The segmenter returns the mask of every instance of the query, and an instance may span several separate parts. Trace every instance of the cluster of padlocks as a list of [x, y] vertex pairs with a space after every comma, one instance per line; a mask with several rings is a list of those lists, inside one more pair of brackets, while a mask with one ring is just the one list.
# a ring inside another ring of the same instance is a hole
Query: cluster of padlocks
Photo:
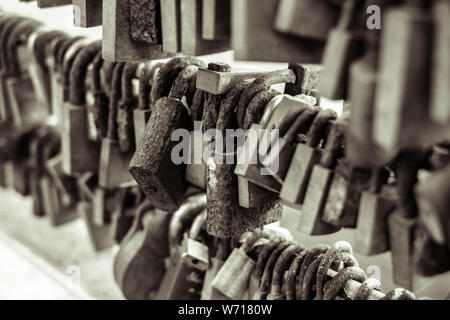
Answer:
[[[428, 277], [450, 271], [450, 2], [446, 0], [112, 0], [37, 1], [40, 7], [73, 4], [75, 24], [81, 27], [103, 26], [102, 40], [93, 40], [50, 29], [38, 21], [5, 12], [0, 12], [0, 183], [32, 198], [36, 216], [49, 216], [55, 226], [83, 216], [93, 245], [98, 250], [120, 244], [114, 267], [115, 279], [127, 299], [326, 299], [416, 299], [412, 293], [401, 288], [383, 296], [380, 283], [370, 278], [360, 269], [349, 244], [341, 241], [332, 246], [319, 245], [308, 250], [298, 243], [262, 230], [266, 225], [280, 221], [287, 206], [299, 214], [291, 230], [312, 236], [333, 234], [345, 228], [355, 229], [354, 251], [367, 257], [391, 251], [394, 283], [411, 290], [415, 272]], [[206, 63], [200, 56], [234, 49], [235, 60], [290, 62], [286, 69], [240, 71], [223, 62]], [[177, 132], [187, 132], [188, 148], [181, 151], [182, 162], [174, 161], [174, 149], [178, 148]], [[326, 99], [346, 101], [342, 115], [324, 106]], [[227, 139], [228, 131], [252, 132], [240, 141]], [[368, 19], [376, 19], [379, 13], [382, 29], [370, 24]], [[216, 146], [231, 145], [225, 152]], [[273, 87], [282, 84], [284, 93]], [[219, 136], [207, 136], [213, 129]]]

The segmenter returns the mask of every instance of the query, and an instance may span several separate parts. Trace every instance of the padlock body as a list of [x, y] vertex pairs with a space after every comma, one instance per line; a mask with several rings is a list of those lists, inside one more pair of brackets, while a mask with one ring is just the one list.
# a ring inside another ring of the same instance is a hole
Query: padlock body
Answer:
[[308, 235], [320, 235], [333, 233], [339, 231], [341, 228], [330, 225], [322, 221], [322, 214], [325, 206], [332, 180], [335, 171], [323, 167], [317, 164], [313, 169], [306, 193], [303, 207], [303, 211], [298, 229], [301, 232]]
[[389, 233], [387, 221], [388, 216], [396, 206], [395, 200], [391, 195], [384, 193], [375, 193], [368, 191], [364, 191], [361, 196], [357, 225], [355, 235], [354, 250], [357, 252], [366, 256], [370, 256], [380, 254], [390, 250], [389, 241]]
[[330, 32], [328, 41], [325, 48], [323, 61], [324, 67], [323, 73], [319, 80], [319, 86], [318, 88], [321, 95], [329, 99], [335, 100], [346, 99], [347, 97], [347, 84], [349, 79], [348, 75], [350, 64], [363, 53], [363, 43], [360, 37], [349, 31], [338, 29], [334, 29]]
[[128, 166], [131, 158], [131, 154], [123, 154], [120, 150], [118, 141], [107, 138], [102, 139], [101, 148], [99, 170], [99, 186], [107, 189], [120, 187], [124, 187], [135, 184], [134, 180], [128, 170]]
[[282, 188], [280, 194], [280, 198], [288, 205], [290, 204], [295, 207], [299, 204], [303, 203], [306, 192], [314, 166], [320, 162], [321, 154], [321, 150], [317, 148], [313, 148], [304, 144], [298, 144], [297, 146], [290, 165]]
[[395, 284], [403, 287], [409, 290], [413, 290], [413, 250], [414, 232], [417, 222], [415, 218], [405, 218], [400, 212], [396, 211], [390, 215], [388, 220], [390, 239], [390, 245], [392, 253], [393, 280]]
[[231, 18], [230, 14], [231, 8], [231, 0], [203, 0], [202, 5], [202, 38], [206, 40], [225, 40], [230, 38], [231, 32], [231, 25], [230, 27]]
[[188, 265], [197, 269], [204, 271], [208, 269], [209, 264], [208, 247], [204, 244], [200, 242], [190, 238], [186, 238], [184, 242], [183, 247], [182, 260]]
[[73, 5], [74, 25], [78, 27], [82, 27], [86, 28], [99, 26], [102, 25], [102, 0], [73, 0]]
[[42, 68], [36, 63], [31, 63], [28, 67], [28, 71], [31, 79], [34, 91], [37, 99], [41, 104], [47, 108], [49, 113], [51, 112], [50, 107], [51, 100], [50, 81], [50, 77], [48, 72], [44, 72]]
[[87, 118], [87, 111], [85, 107], [81, 106], [77, 106], [67, 102], [64, 103], [63, 112], [62, 149], [63, 163], [63, 170], [66, 174], [71, 175], [88, 171], [96, 171], [99, 167], [99, 162], [100, 150], [98, 142], [89, 141], [88, 137]]
[[167, 0], [165, 1], [161, 1], [161, 18], [163, 41], [163, 50], [166, 52], [177, 53], [181, 51], [181, 0]]

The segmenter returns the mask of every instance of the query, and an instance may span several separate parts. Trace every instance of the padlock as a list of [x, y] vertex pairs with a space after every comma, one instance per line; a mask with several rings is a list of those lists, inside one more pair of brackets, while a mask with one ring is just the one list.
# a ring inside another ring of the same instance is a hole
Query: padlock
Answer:
[[[187, 109], [180, 100], [190, 91], [190, 85], [195, 85], [188, 79], [196, 77], [196, 68], [193, 64], [182, 69], [173, 85], [168, 97], [164, 97], [158, 100], [153, 107], [152, 112], [144, 133], [131, 160], [129, 167], [131, 173], [151, 202], [159, 209], [174, 210], [181, 205], [187, 186], [185, 181], [186, 167], [182, 160], [175, 164], [172, 153], [177, 141], [171, 141], [173, 131], [177, 129], [191, 130], [192, 124]], [[152, 88], [152, 93], [155, 86], [160, 85], [158, 96], [164, 96], [164, 88], [160, 81], [164, 78], [175, 76], [167, 74], [168, 70], [178, 70], [177, 67], [165, 69], [168, 63], [159, 71], [157, 82]], [[183, 65], [182, 60], [177, 60]]]
[[216, 238], [217, 242], [216, 256], [210, 258], [209, 268], [206, 272], [204, 280], [204, 284], [202, 289], [201, 300], [228, 300], [228, 298], [219, 291], [212, 287], [212, 282], [230, 254], [231, 248], [230, 249], [231, 241], [228, 239], [220, 239]]
[[184, 54], [196, 56], [209, 54], [230, 50], [230, 39], [206, 39], [202, 37], [203, 32], [203, 22], [202, 17], [204, 9], [203, 6], [205, 1], [201, 0], [181, 0], [181, 50]]
[[126, 63], [118, 63], [115, 67], [111, 87], [111, 93], [109, 102], [108, 119], [108, 129], [106, 138], [102, 139], [99, 166], [99, 185], [103, 188], [109, 188], [124, 187], [136, 184], [135, 183], [128, 170], [128, 166], [132, 155], [130, 152], [125, 153], [121, 151], [118, 138], [118, 121], [117, 123], [118, 110], [121, 94], [121, 82], [123, 71], [125, 67]]
[[102, 11], [103, 25], [103, 43], [102, 47], [103, 59], [116, 62], [129, 62], [159, 58], [166, 56], [162, 51], [160, 11], [159, 1], [153, 0], [147, 2], [140, 0], [115, 0], [113, 1], [103, 1]]
[[319, 146], [321, 142], [326, 135], [325, 133], [329, 127], [329, 122], [336, 118], [336, 114], [330, 110], [325, 109], [320, 111], [313, 123], [312, 127], [308, 131], [306, 139], [306, 144], [301, 143], [297, 144], [292, 160], [288, 168], [284, 182], [280, 192], [280, 197], [285, 204], [294, 208], [298, 208], [303, 202], [312, 171], [314, 166], [320, 162], [321, 152]]
[[[88, 66], [94, 59], [101, 47], [101, 42], [95, 41], [80, 50], [76, 57], [70, 70], [70, 85], [69, 98], [68, 102], [65, 102], [63, 108], [63, 128], [62, 143], [63, 169], [66, 174], [71, 175], [97, 169], [99, 164], [99, 152], [98, 143], [94, 141], [89, 141], [88, 137], [86, 101], [86, 90], [84, 84]], [[65, 74], [69, 70], [64, 70]]]
[[128, 188], [118, 189], [119, 199], [115, 208], [112, 214], [112, 223], [114, 230], [114, 239], [119, 245], [127, 234], [131, 228], [134, 220], [135, 213], [143, 202], [144, 197], [138, 187], [132, 187]]
[[450, 2], [443, 0], [433, 2], [433, 33], [432, 78], [431, 87], [432, 85], [430, 112], [431, 119], [438, 123], [446, 124], [450, 123], [450, 113], [447, 102], [450, 98], [448, 89], [450, 86], [449, 63], [448, 53], [450, 49], [450, 28], [448, 18], [450, 14]]
[[160, 5], [161, 7], [161, 21], [163, 46], [163, 50], [166, 52], [177, 53], [181, 51], [181, 0], [167, 0], [165, 1], [161, 1]]
[[134, 110], [133, 115], [134, 120], [135, 140], [136, 144], [138, 143], [145, 129], [145, 126], [150, 117], [151, 109], [149, 93], [152, 87], [155, 82], [156, 76], [160, 69], [163, 64], [162, 62], [155, 62], [149, 66], [145, 65], [141, 72], [139, 76], [139, 103], [138, 108]]
[[323, 62], [324, 66], [324, 70], [319, 81], [319, 91], [322, 96], [333, 100], [346, 99], [347, 95], [348, 71], [350, 64], [363, 53], [363, 42], [359, 32], [360, 25], [359, 15], [362, 11], [363, 2], [358, 0], [346, 0], [343, 5], [341, 13], [337, 27], [330, 32], [324, 52]]
[[424, 225], [432, 239], [434, 241], [438, 244], [447, 244], [450, 238], [448, 224], [449, 226], [450, 216], [448, 210], [450, 206], [449, 200], [450, 188], [449, 180], [450, 172], [450, 166], [447, 165], [445, 168], [433, 172], [427, 180], [418, 184], [415, 189], [415, 193], [417, 200], [421, 222]]
[[[375, 101], [375, 93], [379, 82], [378, 65], [379, 41], [380, 30], [367, 30], [366, 37], [366, 52], [363, 57], [353, 62], [350, 66], [348, 92], [351, 103], [351, 114], [350, 118], [347, 143], [346, 156], [350, 163], [357, 166], [379, 166], [387, 162], [389, 158], [378, 144], [374, 142], [373, 136], [373, 132]], [[377, 5], [381, 5], [384, 1], [377, 1]]]
[[414, 238], [413, 259], [415, 267], [415, 271], [420, 275], [428, 277], [438, 275], [446, 272], [450, 270], [450, 251], [447, 243], [441, 244], [434, 241], [424, 226], [419, 223], [414, 233]]
[[339, 119], [332, 122], [332, 126], [328, 135], [324, 149], [322, 152], [320, 165], [314, 165], [308, 184], [303, 205], [303, 211], [298, 228], [302, 233], [313, 235], [327, 234], [337, 232], [341, 228], [330, 225], [322, 221], [321, 218], [328, 195], [334, 172], [334, 167], [337, 160], [340, 156], [342, 152], [342, 146], [347, 125], [344, 119]]
[[202, 0], [202, 38], [206, 40], [214, 40], [229, 39], [231, 34], [231, 25], [230, 27], [231, 19], [231, 0]]
[[[304, 1], [288, 0], [280, 0], [275, 21], [275, 29], [280, 32], [289, 34], [304, 38], [313, 39], [319, 41], [325, 41], [329, 33], [330, 29], [336, 25], [339, 15], [340, 8], [333, 3], [327, 0], [308, 0]], [[320, 21], [315, 19], [314, 17], [320, 17]]]
[[190, 299], [199, 299], [196, 293], [189, 290], [192, 285], [188, 280], [188, 276], [193, 273], [196, 269], [187, 264], [183, 257], [184, 254], [182, 248], [179, 247], [183, 235], [188, 227], [199, 213], [206, 205], [206, 197], [201, 194], [187, 199], [185, 203], [172, 216], [169, 226], [169, 246], [171, 254], [169, 260], [169, 264], [156, 296], [156, 300], [176, 300], [185, 298]]
[[362, 192], [368, 189], [370, 182], [371, 174], [370, 169], [351, 165], [346, 160], [342, 160], [337, 166], [334, 173], [327, 199], [322, 216], [322, 220], [333, 225], [344, 228], [356, 228], [358, 217], [358, 211]]
[[387, 218], [392, 211], [396, 208], [396, 204], [395, 193], [391, 186], [386, 185], [389, 173], [385, 168], [375, 168], [372, 173], [372, 178], [369, 190], [363, 191], [361, 195], [361, 199], [359, 205], [358, 220], [356, 228], [354, 245], [355, 251], [366, 256], [370, 256], [389, 251], [389, 233], [387, 223]]
[[133, 111], [137, 108], [138, 100], [133, 94], [133, 87], [132, 80], [135, 78], [138, 65], [137, 63], [127, 63], [122, 72], [121, 87], [121, 97], [118, 103], [117, 119], [119, 148], [122, 153], [127, 153], [134, 152], [135, 148], [133, 115]]
[[207, 213], [205, 209], [195, 218], [191, 226], [189, 233], [185, 233], [184, 238], [182, 244], [182, 251], [183, 249], [182, 259], [186, 264], [197, 269], [201, 271], [206, 271], [209, 266], [209, 250], [207, 245], [198, 239], [202, 237], [200, 234], [204, 227], [206, 221]]
[[47, 8], [61, 6], [68, 5], [72, 3], [72, 1], [70, 0], [37, 0], [37, 4], [39, 8]]
[[397, 168], [397, 184], [398, 208], [388, 217], [388, 223], [390, 239], [390, 246], [392, 254], [393, 279], [394, 283], [408, 289], [412, 289], [413, 285], [413, 246], [414, 232], [417, 225], [417, 218], [418, 212], [417, 203], [414, 194], [414, 186], [417, 181], [417, 171], [424, 166], [424, 151], [420, 148], [410, 148], [402, 151], [398, 156], [396, 160]]
[[250, 276], [256, 264], [256, 262], [248, 255], [257, 241], [264, 236], [259, 232], [253, 232], [240, 247], [234, 249], [216, 276], [212, 283], [213, 287], [232, 300], [238, 300], [243, 298], [248, 286]]
[[[110, 224], [112, 211], [114, 206], [110, 204], [114, 198], [114, 191], [103, 190], [103, 192], [97, 192], [98, 186], [98, 175], [91, 172], [86, 172], [77, 179], [81, 201], [77, 203], [77, 212], [82, 217], [85, 222], [86, 227], [92, 246], [95, 251], [100, 251], [104, 249], [109, 248], [115, 244], [113, 224], [111, 222]], [[94, 216], [100, 216], [100, 215], [104, 216], [106, 222], [101, 225], [96, 225], [94, 221]], [[101, 214], [93, 212], [98, 209], [103, 210]]]
[[[402, 6], [390, 8], [386, 11], [383, 31], [381, 41], [379, 81], [376, 92], [373, 131], [375, 142], [394, 155], [400, 148], [426, 144], [431, 140], [436, 139], [436, 132], [432, 132], [426, 127], [431, 123], [425, 119], [429, 119], [430, 85], [424, 85], [424, 79], [430, 79], [430, 74], [432, 31], [432, 25], [431, 14], [427, 7], [430, 3], [426, 1], [408, 1]], [[418, 130], [421, 134], [417, 135]]]
[[50, 221], [53, 226], [59, 226], [79, 218], [79, 213], [76, 208], [79, 198], [76, 178], [65, 175], [62, 169], [62, 159], [61, 154], [45, 162], [45, 165], [49, 176], [44, 176], [40, 181], [40, 185], [44, 198], [44, 208], [46, 213], [49, 217]]
[[273, 27], [274, 14], [277, 10], [279, 1], [275, 0], [233, 0], [231, 14], [232, 48], [235, 52], [235, 58], [238, 60], [263, 61], [271, 61], [278, 62], [295, 61], [301, 63], [320, 63], [323, 51], [324, 44], [310, 39], [296, 39], [294, 42], [292, 36], [287, 35], [277, 32]]
[[102, 0], [72, 0], [73, 8], [73, 17], [74, 25], [78, 27], [88, 28], [92, 27], [101, 26], [102, 24]]
[[[167, 241], [164, 237], [167, 233], [171, 215], [169, 213], [160, 211], [156, 212], [150, 203], [144, 202], [138, 208], [131, 228], [121, 243], [119, 251], [114, 260], [114, 278], [126, 299], [135, 300], [145, 300], [152, 299], [159, 287], [165, 271], [164, 258], [169, 254], [167, 250]], [[165, 250], [156, 250], [154, 243], [158, 243], [160, 249], [165, 248]]]

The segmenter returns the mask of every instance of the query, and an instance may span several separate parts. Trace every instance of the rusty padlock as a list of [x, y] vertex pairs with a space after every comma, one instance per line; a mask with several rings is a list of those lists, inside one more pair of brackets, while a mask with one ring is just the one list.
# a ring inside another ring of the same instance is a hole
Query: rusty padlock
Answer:
[[347, 125], [344, 119], [339, 119], [333, 122], [323, 151], [321, 157], [320, 165], [315, 165], [312, 171], [306, 192], [303, 207], [303, 211], [298, 228], [298, 230], [305, 234], [314, 235], [334, 233], [340, 230], [340, 228], [328, 224], [322, 221], [321, 217], [325, 206], [329, 191], [334, 172], [333, 169], [337, 160], [340, 156], [342, 152], [342, 146]]
[[322, 76], [319, 80], [319, 91], [321, 95], [327, 98], [335, 100], [342, 99], [346, 99], [347, 95], [348, 72], [351, 62], [360, 56], [363, 52], [363, 42], [358, 29], [361, 22], [359, 18], [359, 14], [362, 10], [363, 2], [358, 0], [346, 0], [343, 5], [340, 18], [337, 27], [330, 32], [325, 49], [323, 58], [324, 70]]
[[[88, 66], [94, 59], [101, 47], [101, 42], [95, 41], [79, 51], [70, 70], [70, 84], [69, 97], [68, 101], [64, 103], [63, 110], [63, 120], [62, 125], [63, 129], [62, 138], [63, 170], [69, 175], [97, 169], [99, 164], [99, 146], [97, 142], [88, 140], [87, 116], [85, 80]], [[64, 72], [69, 74], [69, 70], [65, 69]]]
[[135, 184], [134, 180], [127, 169], [132, 155], [130, 152], [124, 153], [120, 149], [118, 137], [118, 124], [117, 120], [119, 103], [121, 95], [121, 82], [124, 69], [126, 64], [124, 63], [117, 63], [114, 69], [113, 77], [111, 85], [111, 92], [108, 111], [108, 128], [106, 138], [102, 139], [99, 166], [99, 185], [104, 188], [111, 188], [126, 187]]
[[[175, 75], [169, 75], [167, 70], [179, 70], [172, 64], [173, 68], [165, 69], [167, 63], [160, 70], [157, 82], [152, 88], [152, 93], [156, 86], [160, 85], [157, 96], [163, 95], [163, 98], [156, 101], [144, 133], [131, 160], [129, 168], [132, 175], [155, 206], [161, 209], [176, 210], [182, 203], [187, 186], [185, 181], [186, 167], [184, 159], [175, 160], [175, 156], [181, 158], [178, 154], [172, 157], [172, 151], [176, 145], [176, 141], [171, 141], [174, 130], [178, 129], [191, 130], [192, 123], [187, 109], [181, 100], [190, 90], [189, 88], [192, 83], [188, 79], [196, 77], [197, 69], [195, 65], [187, 66], [182, 69], [173, 85], [168, 97], [164, 97], [164, 90], [163, 84], [159, 82], [163, 79], [169, 80]], [[176, 67], [183, 63], [189, 60], [177, 60]]]
[[314, 166], [320, 162], [321, 152], [319, 145], [326, 135], [325, 133], [329, 127], [329, 122], [336, 118], [335, 112], [330, 110], [325, 109], [320, 111], [307, 133], [306, 140], [306, 144], [300, 143], [297, 145], [290, 164], [282, 187], [280, 193], [280, 197], [286, 205], [288, 205], [294, 208], [298, 208], [303, 202], [312, 171]]
[[372, 170], [372, 176], [369, 190], [367, 190], [362, 193], [359, 205], [358, 221], [356, 227], [354, 247], [356, 252], [368, 256], [374, 255], [389, 251], [389, 234], [387, 222], [387, 217], [396, 207], [395, 193], [392, 187], [386, 184], [390, 173], [384, 168], [377, 168]]

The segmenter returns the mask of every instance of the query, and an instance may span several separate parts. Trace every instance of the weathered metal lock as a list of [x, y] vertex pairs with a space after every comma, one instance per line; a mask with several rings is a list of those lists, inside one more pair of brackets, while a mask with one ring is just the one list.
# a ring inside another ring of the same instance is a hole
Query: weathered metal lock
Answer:
[[443, 0], [433, 2], [433, 27], [434, 37], [433, 42], [432, 77], [431, 110], [430, 114], [432, 120], [438, 123], [446, 124], [450, 123], [450, 113], [447, 102], [450, 100], [449, 92], [450, 82], [449, 69], [450, 61], [448, 55], [450, 48], [450, 31], [449, 20], [448, 18], [450, 14], [450, 2]]
[[160, 2], [161, 10], [161, 20], [162, 34], [163, 48], [164, 52], [177, 53], [181, 51], [181, 0], [167, 0]]
[[102, 25], [102, 4], [103, 0], [72, 0], [73, 7], [73, 11], [74, 25], [78, 27], [82, 27], [87, 28], [94, 27]]
[[280, 193], [280, 197], [286, 205], [297, 208], [303, 203], [307, 188], [311, 175], [314, 166], [320, 162], [321, 154], [321, 150], [319, 146], [321, 142], [326, 136], [325, 132], [329, 127], [329, 122], [335, 119], [336, 115], [333, 111], [324, 109], [320, 111], [308, 131], [306, 138], [306, 143], [299, 143], [296, 148], [286, 174]]
[[217, 247], [215, 256], [210, 258], [209, 268], [206, 272], [204, 280], [204, 284], [202, 289], [201, 300], [227, 300], [229, 299], [216, 289], [212, 287], [212, 283], [217, 274], [220, 270], [230, 254], [231, 250], [231, 244], [229, 239], [220, 239], [216, 238], [217, 242], [216, 241]]
[[358, 217], [358, 211], [362, 192], [368, 189], [370, 181], [371, 175], [370, 169], [351, 165], [345, 160], [341, 160], [335, 170], [327, 200], [324, 209], [322, 220], [328, 223], [339, 227], [348, 228], [356, 228]]
[[209, 266], [209, 251], [208, 247], [203, 242], [199, 241], [201, 237], [200, 233], [204, 227], [206, 221], [207, 213], [205, 209], [195, 218], [191, 226], [189, 233], [184, 233], [184, 238], [181, 245], [182, 251], [183, 249], [182, 259], [186, 264], [197, 269], [201, 271], [206, 271]]
[[[109, 102], [108, 119], [108, 129], [106, 138], [102, 139], [101, 148], [99, 170], [99, 185], [103, 188], [113, 188], [130, 186], [136, 184], [129, 172], [128, 167], [132, 154], [129, 152], [122, 152], [119, 141], [118, 111], [121, 94], [121, 88], [123, 72], [126, 64], [124, 63], [117, 63], [114, 70], [111, 87], [111, 93]], [[126, 114], [127, 117], [129, 121], [128, 113]]]
[[162, 52], [161, 23], [160, 1], [154, 0], [114, 0], [112, 1], [103, 1], [103, 47], [102, 45], [103, 58], [110, 61], [133, 62], [164, 57], [166, 54]]
[[203, 9], [204, 2], [203, 0], [181, 0], [181, 50], [184, 54], [196, 56], [210, 54], [217, 52], [225, 51], [230, 49], [230, 38], [210, 39], [203, 38], [203, 25], [204, 23], [202, 19], [205, 7]]
[[138, 108], [134, 110], [133, 114], [134, 124], [134, 138], [137, 145], [142, 136], [145, 129], [146, 124], [149, 119], [151, 114], [150, 95], [149, 93], [156, 80], [156, 76], [160, 69], [163, 64], [162, 62], [155, 62], [149, 65], [145, 64], [140, 73], [139, 78], [139, 97]]
[[396, 203], [395, 194], [390, 186], [386, 185], [388, 177], [388, 171], [384, 168], [375, 168], [372, 173], [372, 180], [369, 190], [363, 191], [361, 195], [361, 199], [359, 205], [358, 220], [356, 228], [354, 246], [355, 251], [361, 254], [368, 256], [374, 255], [389, 251], [389, 234], [387, 222], [387, 217], [396, 207]]
[[[275, 29], [280, 32], [289, 34], [305, 38], [308, 38], [320, 41], [325, 41], [331, 28], [332, 28], [336, 25], [339, 15], [340, 8], [333, 2], [326, 0], [308, 0], [304, 1], [290, 0], [280, 0], [275, 22]], [[320, 16], [320, 21], [315, 19]]]
[[360, 56], [363, 52], [363, 43], [361, 37], [355, 29], [359, 28], [359, 22], [358, 15], [361, 11], [362, 1], [356, 0], [346, 0], [343, 6], [337, 27], [330, 32], [325, 49], [323, 58], [324, 70], [322, 76], [319, 81], [319, 91], [321, 95], [327, 98], [335, 100], [342, 99], [346, 99], [347, 95], [348, 72], [351, 62]]
[[[95, 251], [100, 251], [115, 245], [113, 224], [111, 222], [110, 224], [112, 212], [114, 208], [114, 195], [114, 191], [103, 190], [105, 192], [97, 192], [98, 186], [98, 175], [91, 172], [86, 172], [77, 179], [81, 201], [77, 205], [77, 210], [80, 216], [84, 219], [91, 243]], [[95, 224], [94, 217], [104, 216], [105, 222], [100, 225]], [[102, 214], [95, 213], [96, 210], [102, 210]]]
[[[349, 74], [348, 94], [351, 102], [351, 111], [347, 141], [346, 157], [351, 164], [359, 166], [380, 166], [389, 160], [374, 139], [373, 131], [375, 102], [375, 94], [379, 81], [378, 64], [379, 52], [380, 30], [367, 30], [365, 40], [367, 49], [365, 55], [351, 64]], [[384, 0], [376, 1], [376, 5], [383, 7]]]
[[416, 200], [414, 196], [414, 187], [417, 181], [417, 173], [419, 169], [423, 167], [425, 159], [423, 150], [419, 148], [410, 148], [402, 151], [397, 158], [397, 184], [398, 208], [388, 217], [388, 223], [390, 239], [390, 246], [392, 254], [393, 279], [394, 283], [408, 289], [412, 289], [413, 285], [413, 244], [414, 234], [417, 223], [418, 209]]
[[39, 8], [47, 8], [59, 6], [68, 5], [72, 3], [72, 1], [70, 0], [37, 0], [37, 4]]
[[243, 298], [248, 288], [249, 279], [252, 272], [255, 267], [256, 263], [249, 255], [255, 244], [263, 235], [259, 232], [253, 232], [239, 248], [235, 248], [225, 262], [213, 281], [212, 286], [230, 299], [239, 300]]
[[188, 264], [183, 258], [184, 254], [179, 245], [186, 230], [193, 221], [199, 215], [199, 211], [202, 211], [206, 205], [206, 198], [204, 194], [194, 196], [190, 198], [173, 214], [169, 227], [169, 244], [171, 255], [169, 259], [169, 264], [158, 291], [156, 298], [158, 300], [196, 299], [200, 297], [195, 290], [190, 290], [194, 284], [195, 288], [200, 284], [188, 280], [189, 275], [196, 274], [203, 274], [197, 269]]
[[46, 215], [48, 215], [53, 226], [58, 226], [74, 220], [79, 217], [79, 213], [76, 209], [79, 197], [76, 178], [65, 175], [62, 169], [62, 159], [61, 154], [45, 162], [48, 175], [41, 178], [40, 185], [44, 199], [44, 208]]
[[[68, 101], [64, 103], [63, 109], [62, 140], [63, 169], [66, 174], [71, 175], [91, 170], [97, 170], [98, 166], [99, 152], [99, 147], [97, 142], [89, 140], [86, 102], [86, 93], [85, 82], [88, 66], [94, 59], [100, 49], [101, 42], [96, 41], [81, 49], [76, 56], [70, 71], [70, 88]], [[64, 69], [65, 74], [70, 70]]]
[[303, 207], [303, 211], [298, 228], [302, 233], [313, 235], [320, 235], [333, 233], [339, 231], [339, 227], [333, 226], [323, 222], [321, 218], [328, 195], [334, 172], [334, 167], [337, 160], [340, 156], [342, 152], [342, 145], [344, 142], [344, 137], [347, 126], [346, 122], [342, 118], [332, 122], [332, 126], [328, 135], [324, 149], [322, 152], [320, 165], [314, 165], [306, 192]]
[[185, 162], [175, 159], [181, 155], [172, 156], [173, 150], [177, 143], [172, 140], [172, 133], [177, 129], [191, 130], [192, 123], [187, 109], [181, 100], [190, 90], [191, 85], [196, 87], [189, 79], [196, 77], [197, 68], [193, 65], [184, 67], [177, 77], [168, 96], [164, 98], [163, 86], [158, 90], [154, 89], [157, 85], [162, 86], [160, 82], [164, 79], [167, 80], [169, 70], [178, 70], [177, 65], [184, 64], [183, 59], [173, 63], [171, 68], [166, 69], [167, 64], [162, 67], [159, 73], [157, 83], [151, 88], [161, 92], [157, 95], [163, 97], [156, 101], [144, 133], [131, 160], [129, 167], [132, 175], [155, 206], [160, 209], [171, 210], [176, 210], [182, 203], [187, 186], [185, 181], [186, 169]]
[[[429, 79], [430, 73], [432, 30], [431, 12], [426, 8], [430, 3], [426, 1], [406, 1], [403, 6], [389, 8], [385, 14], [384, 26], [381, 39], [380, 70], [379, 81], [376, 92], [373, 132], [375, 141], [393, 155], [401, 148], [427, 144], [432, 140], [436, 140], [436, 133], [426, 129], [430, 122], [425, 120], [429, 118], [430, 86], [424, 84], [424, 79]], [[418, 130], [421, 134], [417, 135]]]
[[231, 15], [231, 0], [202, 0], [202, 38], [206, 40], [216, 40], [229, 39], [231, 34]]
[[[119, 251], [114, 260], [114, 278], [126, 299], [135, 300], [146, 300], [154, 298], [166, 270], [164, 263], [164, 259], [169, 255], [166, 236], [168, 231], [171, 214], [165, 212], [154, 210], [154, 208], [149, 202], [144, 202], [138, 208], [131, 228], [121, 243]], [[155, 250], [156, 246], [159, 250]]]
[[450, 188], [449, 182], [450, 166], [447, 166], [446, 168], [433, 172], [429, 178], [425, 181], [420, 183], [415, 189], [415, 193], [417, 200], [421, 222], [425, 227], [429, 234], [436, 243], [441, 244], [450, 243], [450, 229], [448, 228], [450, 221], [450, 216], [448, 210], [450, 206], [449, 200]]
[[277, 32], [273, 27], [274, 14], [277, 10], [279, 1], [275, 0], [232, 0], [232, 7], [231, 15], [232, 23], [232, 48], [235, 52], [235, 59], [240, 60], [263, 61], [276, 61], [280, 62], [293, 61], [301, 63], [320, 63], [324, 47], [323, 43], [308, 39], [297, 39], [293, 41], [292, 36]]

